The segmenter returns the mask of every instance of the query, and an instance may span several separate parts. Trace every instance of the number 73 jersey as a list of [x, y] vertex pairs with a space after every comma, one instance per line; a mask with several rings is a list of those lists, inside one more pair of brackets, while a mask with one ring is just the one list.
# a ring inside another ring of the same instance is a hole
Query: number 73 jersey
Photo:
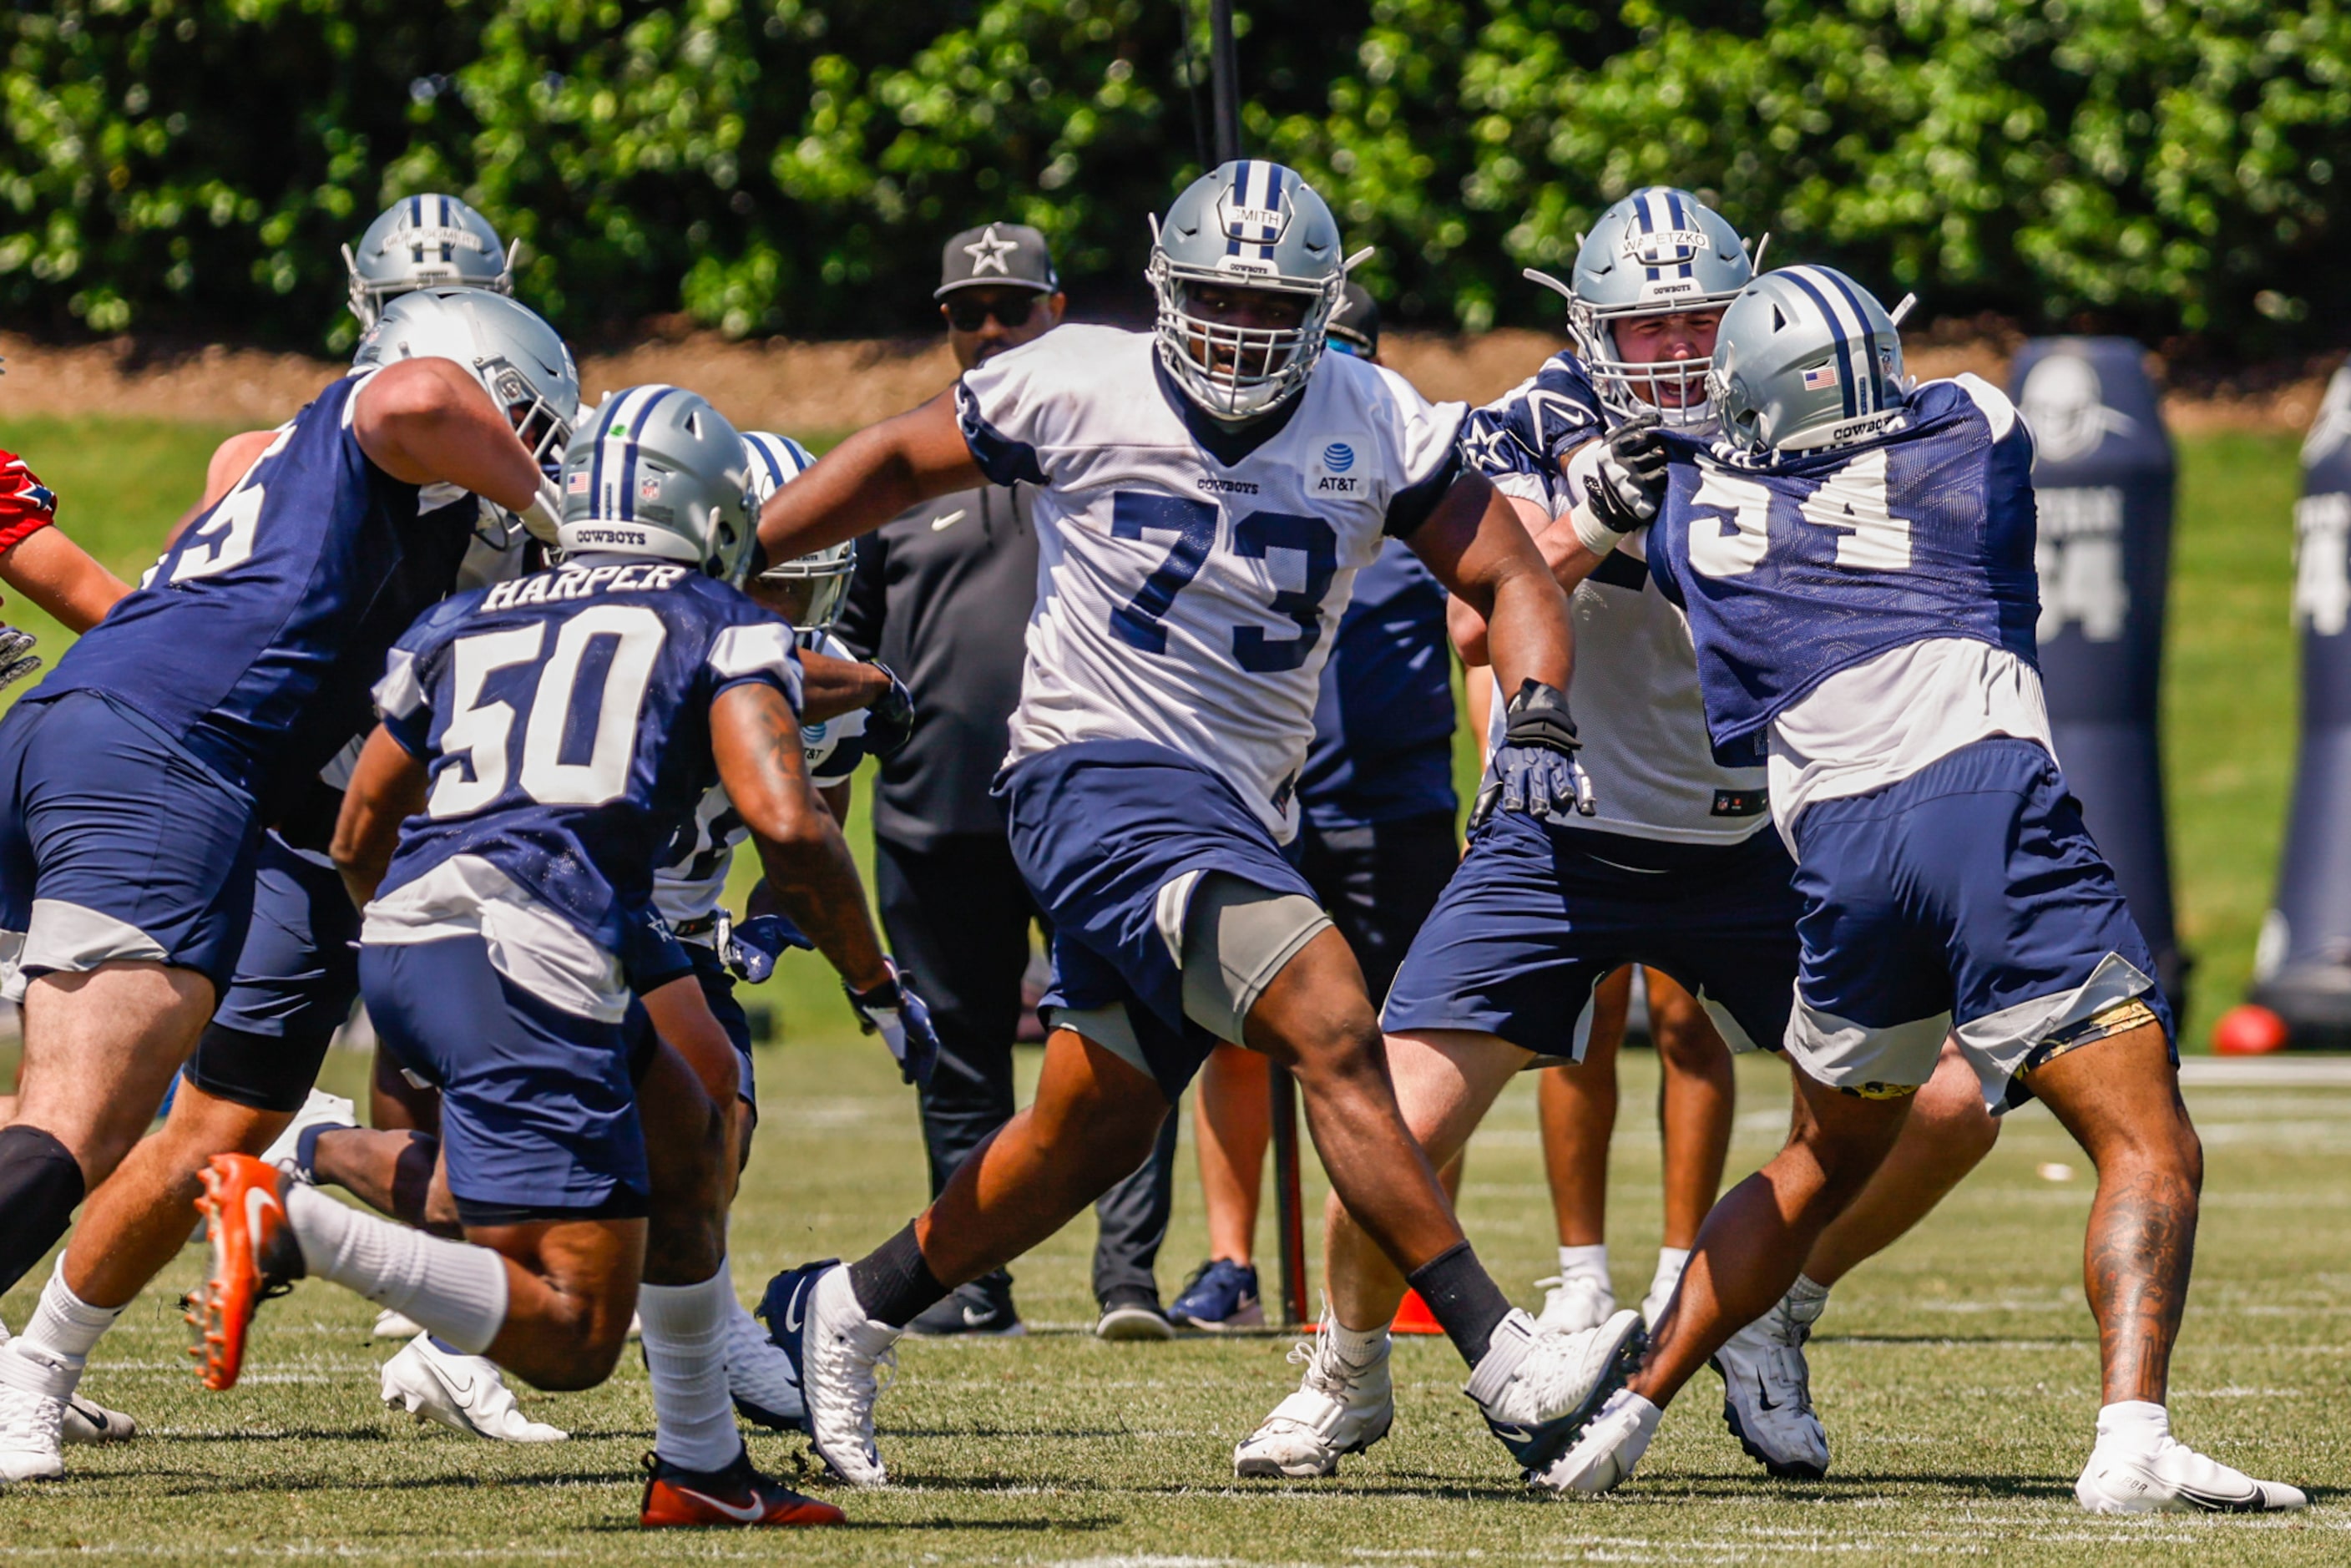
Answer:
[[[1865, 444], [1782, 455], [1772, 463], [1744, 465], [1672, 436], [1667, 495], [1650, 532], [1649, 560], [1666, 592], [1685, 609], [1692, 628], [1710, 737], [1719, 759], [1731, 766], [1761, 760], [1767, 727], [1828, 677], [1907, 644], [1961, 638], [2004, 649], [2037, 670], [2032, 448], [2030, 431], [2003, 393], [1972, 375], [1926, 383], [1908, 395], [1897, 425]], [[1886, 715], [1895, 727], [1917, 716]]]
[[1385, 536], [1416, 529], [1458, 473], [1462, 404], [1431, 405], [1393, 373], [1346, 356], [1326, 355], [1296, 399], [1236, 437], [1200, 415], [1159, 368], [1152, 334], [1066, 325], [965, 375], [956, 392], [965, 436], [981, 467], [996, 483], [1033, 485], [1040, 571], [1008, 764], [1070, 744], [1144, 739], [1176, 751], [1229, 783], [1279, 841], [1297, 831], [1295, 786], [1311, 736], [1319, 680], [1358, 571], [1378, 557]]
[[[430, 768], [424, 810], [406, 821], [378, 902], [463, 856], [488, 866], [610, 954], [622, 953], [633, 918], [650, 904], [656, 858], [716, 781], [708, 713], [720, 694], [746, 682], [771, 685], [798, 710], [801, 681], [789, 628], [737, 591], [674, 564], [587, 556], [563, 567], [451, 598], [419, 620], [395, 646], [376, 695], [389, 735]], [[496, 879], [443, 878], [450, 886], [496, 886]]]

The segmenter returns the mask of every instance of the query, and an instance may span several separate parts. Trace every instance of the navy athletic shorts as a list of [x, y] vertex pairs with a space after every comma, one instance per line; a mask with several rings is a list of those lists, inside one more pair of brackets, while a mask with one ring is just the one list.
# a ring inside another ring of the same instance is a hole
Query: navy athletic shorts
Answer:
[[1786, 1028], [1797, 964], [1798, 901], [1785, 849], [1768, 828], [1730, 847], [1674, 844], [1538, 821], [1523, 813], [1499, 812], [1475, 833], [1470, 849], [1414, 942], [1387, 996], [1382, 1024], [1391, 1032], [1455, 1030], [1490, 1033], [1541, 1057], [1580, 1060], [1587, 1039], [1589, 1001], [1598, 981], [1618, 967], [1637, 962], [1664, 971], [1698, 998], [1734, 1049], [1778, 1049]]
[[337, 872], [295, 850], [274, 831], [265, 835], [258, 851], [251, 915], [230, 987], [183, 1072], [189, 1082], [213, 1096], [261, 1110], [298, 1111], [314, 1084], [333, 1033], [347, 1020], [359, 993], [358, 943], [361, 917]]
[[2174, 1023], [2148, 949], [2049, 751], [2032, 740], [2001, 737], [1972, 742], [1877, 791], [1810, 804], [1795, 822], [1802, 956], [1789, 1052], [1813, 1078], [1864, 1094], [1901, 1092], [1927, 1082], [1946, 1033], [1956, 1033], [1995, 1111], [2030, 1097], [2014, 1077], [2048, 1051], [2078, 1041], [2083, 1030], [2157, 1020], [2170, 1035]]
[[1191, 873], [1224, 872], [1256, 886], [1312, 899], [1315, 894], [1264, 826], [1224, 780], [1174, 751], [1145, 741], [1071, 744], [1023, 760], [998, 775], [993, 791], [1007, 812], [1014, 859], [1039, 908], [1051, 924], [1053, 981], [1041, 1007], [1081, 1010], [1124, 1003], [1154, 1079], [1173, 1103], [1218, 1042], [1184, 1014], [1179, 961], [1185, 908], [1163, 909], [1162, 891]]
[[219, 777], [149, 720], [97, 692], [75, 689], [46, 701], [36, 691], [0, 720], [0, 952], [13, 998], [25, 978], [48, 972], [82, 972], [119, 959], [151, 961], [196, 970], [225, 991], [247, 929], [260, 831], [254, 799]]
[[451, 1192], [466, 1224], [502, 1224], [538, 1218], [621, 1218], [644, 1216], [650, 1189], [645, 1148], [632, 1087], [632, 1061], [650, 1029], [641, 1007], [632, 1005], [625, 1020], [610, 1023], [558, 1009], [517, 987], [493, 967], [485, 939], [466, 935], [416, 944], [370, 944], [360, 951], [361, 988], [378, 1035], [401, 1066], [442, 1092], [442, 1141]]

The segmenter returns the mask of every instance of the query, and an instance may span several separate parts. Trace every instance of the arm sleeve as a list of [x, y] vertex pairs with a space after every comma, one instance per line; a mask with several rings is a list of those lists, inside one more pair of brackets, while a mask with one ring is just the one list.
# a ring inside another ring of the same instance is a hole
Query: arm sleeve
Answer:
[[1395, 422], [1392, 484], [1384, 529], [1391, 537], [1405, 538], [1418, 528], [1464, 469], [1463, 439], [1468, 411], [1461, 402], [1431, 404], [1398, 375], [1382, 369], [1380, 372], [1393, 399]]
[[976, 462], [992, 483], [1006, 486], [1020, 481], [1044, 486], [1048, 481], [1040, 450], [1050, 445], [1047, 427], [1060, 401], [1051, 394], [1063, 351], [1077, 342], [1086, 329], [1061, 328], [1019, 348], [999, 354], [960, 378], [956, 391], [959, 426]]
[[0, 553], [4, 553], [33, 534], [54, 525], [57, 501], [55, 494], [38, 480], [19, 455], [0, 450]]
[[864, 659], [877, 658], [883, 638], [886, 610], [887, 526], [857, 540], [852, 575], [833, 632], [854, 658]]
[[711, 700], [737, 685], [767, 684], [783, 694], [796, 716], [802, 706], [802, 674], [789, 629], [778, 620], [764, 618], [725, 626], [713, 640], [705, 663], [711, 678]]

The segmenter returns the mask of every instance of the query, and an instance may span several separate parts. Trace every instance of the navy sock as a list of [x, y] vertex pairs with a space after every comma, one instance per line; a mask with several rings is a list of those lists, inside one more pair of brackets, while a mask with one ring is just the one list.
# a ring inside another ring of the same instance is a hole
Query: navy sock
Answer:
[[899, 1233], [866, 1257], [849, 1265], [850, 1281], [861, 1308], [873, 1320], [900, 1329], [949, 1293], [949, 1288], [937, 1281], [922, 1255], [912, 1220]]
[[74, 1211], [85, 1195], [84, 1176], [77, 1160], [59, 1140], [39, 1128], [20, 1123], [0, 1129], [0, 1294], [5, 1294], [36, 1266], [69, 1227]]
[[1493, 1332], [1511, 1310], [1510, 1304], [1464, 1239], [1412, 1272], [1407, 1279], [1472, 1369], [1484, 1358]]
[[298, 1134], [296, 1148], [296, 1166], [302, 1180], [318, 1186], [316, 1172], [317, 1144], [321, 1134], [357, 1130], [350, 1125], [336, 1124], [318, 1124], [307, 1127]]

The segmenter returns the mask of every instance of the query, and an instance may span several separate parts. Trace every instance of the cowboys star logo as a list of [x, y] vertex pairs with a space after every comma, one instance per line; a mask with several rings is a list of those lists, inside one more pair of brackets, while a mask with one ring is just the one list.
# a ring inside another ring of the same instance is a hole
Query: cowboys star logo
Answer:
[[1019, 249], [1018, 243], [998, 238], [994, 225], [987, 226], [978, 239], [962, 247], [966, 254], [972, 258], [972, 274], [975, 277], [991, 270], [998, 275], [1008, 277], [1008, 268], [1004, 259], [1005, 256]]

